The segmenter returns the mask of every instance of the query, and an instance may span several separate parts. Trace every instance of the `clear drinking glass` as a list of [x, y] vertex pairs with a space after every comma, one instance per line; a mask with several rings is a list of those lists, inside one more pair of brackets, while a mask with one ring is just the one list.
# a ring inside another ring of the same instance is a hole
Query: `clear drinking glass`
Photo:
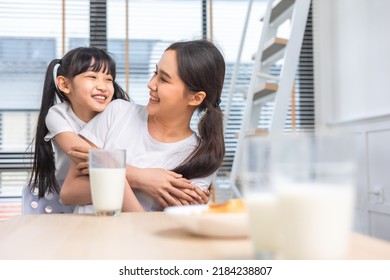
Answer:
[[93, 149], [89, 151], [89, 173], [93, 207], [97, 216], [115, 216], [120, 215], [122, 207], [125, 187], [126, 159], [126, 150], [113, 150]]
[[355, 144], [351, 136], [335, 133], [314, 135], [310, 134], [287, 135], [275, 140], [273, 144], [274, 148], [272, 174], [272, 181], [277, 193], [278, 203], [278, 223], [280, 256], [287, 259], [343, 259], [347, 253], [352, 226], [355, 196], [355, 184], [356, 156]]
[[261, 136], [252, 136], [245, 140], [243, 148], [243, 155], [241, 167], [242, 183], [242, 190], [248, 213], [248, 220], [250, 235], [257, 259], [273, 259], [276, 251], [278, 242], [277, 229], [277, 201], [276, 192], [272, 184], [271, 178], [272, 156], [272, 146], [270, 140]]

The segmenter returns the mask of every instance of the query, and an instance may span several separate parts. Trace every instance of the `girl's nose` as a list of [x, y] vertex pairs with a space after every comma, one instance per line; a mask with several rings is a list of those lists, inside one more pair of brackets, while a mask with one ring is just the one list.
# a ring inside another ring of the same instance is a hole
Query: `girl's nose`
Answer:
[[96, 88], [101, 91], [103, 92], [107, 91], [107, 87], [104, 82], [100, 81], [97, 86]]

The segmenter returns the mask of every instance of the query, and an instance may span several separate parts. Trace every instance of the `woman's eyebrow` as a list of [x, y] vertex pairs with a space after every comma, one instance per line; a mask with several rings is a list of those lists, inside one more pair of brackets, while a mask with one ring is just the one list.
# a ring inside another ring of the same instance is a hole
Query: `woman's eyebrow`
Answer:
[[170, 79], [172, 79], [172, 77], [165, 71], [160, 69], [160, 71], [157, 65], [156, 67], [156, 72], [159, 72], [163, 75]]

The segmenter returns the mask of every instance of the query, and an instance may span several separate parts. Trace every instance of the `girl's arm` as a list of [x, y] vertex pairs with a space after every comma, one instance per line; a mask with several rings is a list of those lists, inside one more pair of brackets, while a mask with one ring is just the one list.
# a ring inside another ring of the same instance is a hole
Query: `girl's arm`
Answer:
[[[71, 151], [72, 146], [90, 146], [89, 142], [88, 142], [84, 139], [75, 133], [73, 132], [68, 131], [66, 132], [62, 132], [58, 134], [54, 137], [54, 140], [67, 155], [69, 151]], [[77, 157], [73, 157], [69, 156], [71, 160], [77, 163], [81, 162], [80, 161]]]

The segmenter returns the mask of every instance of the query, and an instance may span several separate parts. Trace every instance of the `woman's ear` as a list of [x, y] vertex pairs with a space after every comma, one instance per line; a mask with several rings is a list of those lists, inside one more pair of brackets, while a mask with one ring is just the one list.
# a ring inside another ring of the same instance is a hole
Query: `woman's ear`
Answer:
[[56, 79], [58, 88], [60, 91], [66, 94], [69, 94], [70, 92], [70, 84], [68, 80], [68, 79], [63, 76], [58, 76]]
[[200, 91], [196, 93], [191, 95], [191, 99], [189, 103], [189, 105], [195, 106], [199, 106], [203, 101], [205, 99], [207, 94], [204, 91]]

